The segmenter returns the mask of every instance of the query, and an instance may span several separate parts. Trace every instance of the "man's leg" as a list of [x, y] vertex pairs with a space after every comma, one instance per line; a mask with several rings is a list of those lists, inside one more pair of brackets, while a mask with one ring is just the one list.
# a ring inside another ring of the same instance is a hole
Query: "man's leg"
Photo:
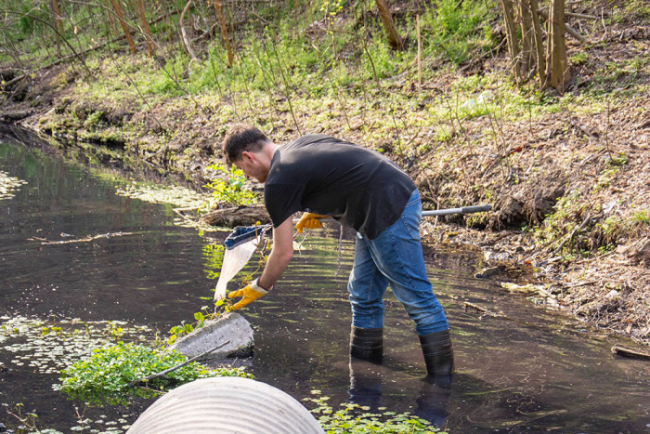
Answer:
[[433, 375], [450, 374], [453, 370], [453, 355], [447, 319], [442, 306], [433, 293], [432, 286], [427, 278], [419, 231], [419, 224], [421, 217], [421, 204], [418, 192], [415, 191], [399, 220], [381, 233], [373, 240], [367, 243], [369, 253], [381, 273], [386, 276], [396, 297], [405, 307], [409, 315], [416, 322], [416, 330], [420, 338], [428, 374]]
[[350, 344], [350, 352], [351, 356], [362, 359], [376, 359], [381, 357], [383, 353], [383, 317], [384, 311], [383, 296], [388, 284], [388, 280], [378, 269], [369, 252], [367, 239], [357, 234], [353, 269], [350, 275], [348, 286], [353, 317]]

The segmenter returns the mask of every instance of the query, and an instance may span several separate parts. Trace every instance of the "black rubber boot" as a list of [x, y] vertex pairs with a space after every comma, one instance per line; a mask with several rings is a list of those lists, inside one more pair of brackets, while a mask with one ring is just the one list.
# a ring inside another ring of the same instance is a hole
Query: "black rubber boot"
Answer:
[[365, 360], [376, 360], [381, 358], [383, 354], [383, 328], [365, 329], [359, 328], [352, 326], [350, 338], [350, 355], [355, 358]]
[[436, 376], [451, 375], [454, 370], [453, 350], [449, 330], [419, 336], [425, 361], [428, 376]]

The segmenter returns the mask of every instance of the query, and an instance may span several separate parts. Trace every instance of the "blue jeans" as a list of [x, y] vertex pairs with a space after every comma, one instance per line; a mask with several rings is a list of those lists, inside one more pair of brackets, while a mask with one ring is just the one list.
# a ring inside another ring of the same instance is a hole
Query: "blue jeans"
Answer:
[[348, 287], [353, 317], [353, 326], [361, 328], [382, 328], [384, 310], [383, 295], [389, 283], [397, 299], [404, 305], [408, 314], [415, 322], [418, 335], [422, 335], [447, 330], [449, 326], [443, 308], [432, 291], [432, 286], [427, 277], [420, 239], [419, 225], [422, 215], [419, 192], [415, 190], [408, 202], [401, 217], [392, 225], [380, 233], [375, 239], [370, 240], [357, 232], [354, 264], [349, 280]]

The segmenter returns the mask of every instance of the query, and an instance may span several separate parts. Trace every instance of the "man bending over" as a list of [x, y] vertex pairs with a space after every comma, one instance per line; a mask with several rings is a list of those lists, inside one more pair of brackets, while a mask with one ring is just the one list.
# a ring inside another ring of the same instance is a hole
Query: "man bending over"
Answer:
[[299, 211], [305, 212], [296, 227], [299, 231], [320, 227], [320, 218], [331, 215], [338, 223], [357, 230], [354, 263], [348, 286], [353, 317], [350, 346], [350, 356], [362, 359], [379, 359], [383, 352], [383, 296], [388, 285], [414, 321], [421, 344], [428, 374], [432, 376], [449, 375], [454, 371], [453, 354], [447, 319], [443, 308], [432, 291], [432, 286], [427, 277], [420, 239], [421, 201], [414, 182], [391, 161], [377, 152], [325, 135], [306, 135], [280, 147], [271, 141], [257, 128], [244, 124], [231, 126], [224, 139], [223, 148], [228, 164], [235, 164], [246, 176], [264, 184], [264, 202], [273, 224], [273, 247], [266, 266], [260, 277], [244, 288], [229, 294], [230, 298], [243, 297], [232, 309], [239, 309], [271, 291], [287, 267], [293, 255], [293, 214]]

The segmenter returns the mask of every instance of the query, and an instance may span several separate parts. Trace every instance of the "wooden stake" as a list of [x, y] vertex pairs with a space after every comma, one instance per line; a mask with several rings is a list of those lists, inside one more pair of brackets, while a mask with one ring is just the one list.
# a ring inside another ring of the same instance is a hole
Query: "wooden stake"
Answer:
[[63, 33], [64, 31], [63, 27], [63, 23], [60, 11], [58, 0], [52, 0], [52, 3], [55, 21], [57, 28], [60, 33]]
[[532, 15], [528, 0], [519, 0], [518, 4], [519, 8], [519, 13], [521, 32], [521, 44], [522, 49], [520, 57], [521, 69], [522, 76], [526, 76], [534, 68], [535, 60], [535, 56], [533, 51], [534, 43], [534, 33]]
[[506, 25], [506, 33], [510, 57], [514, 63], [515, 75], [517, 82], [521, 77], [520, 63], [518, 59], [520, 51], [517, 36], [517, 32], [513, 12], [512, 0], [501, 0], [501, 3], [504, 16], [504, 20]]
[[[530, 5], [534, 34], [534, 40], [536, 52], [537, 68], [538, 77], [541, 91], [545, 89], [548, 81], [546, 73], [546, 59], [544, 53], [544, 48], [540, 20], [539, 16], [537, 12], [538, 7], [537, 0], [530, 0]], [[526, 1], [528, 0], [521, 0]]]

